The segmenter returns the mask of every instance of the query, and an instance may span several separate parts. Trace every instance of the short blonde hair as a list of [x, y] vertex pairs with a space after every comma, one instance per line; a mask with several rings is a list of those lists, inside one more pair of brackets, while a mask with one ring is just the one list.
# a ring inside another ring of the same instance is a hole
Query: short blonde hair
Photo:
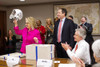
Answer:
[[51, 18], [47, 18], [46, 20], [46, 24], [48, 19], [49, 20], [51, 25], [52, 25], [52, 21]]
[[31, 25], [32, 30], [37, 27], [36, 24], [35, 18], [31, 17], [26, 17], [28, 18], [25, 18], [27, 22]]

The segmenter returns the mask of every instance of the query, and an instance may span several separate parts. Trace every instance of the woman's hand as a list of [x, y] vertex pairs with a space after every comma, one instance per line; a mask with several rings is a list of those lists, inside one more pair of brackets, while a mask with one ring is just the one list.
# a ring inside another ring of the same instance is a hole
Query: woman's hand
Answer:
[[80, 59], [78, 59], [80, 62], [81, 67], [85, 67], [85, 63]]
[[12, 37], [10, 35], [9, 40], [12, 40]]
[[46, 24], [46, 28], [49, 29], [53, 34], [53, 30], [49, 27], [50, 26]]
[[76, 67], [85, 67], [85, 63], [79, 58], [77, 58], [73, 56], [72, 55], [72, 59], [78, 66]]
[[35, 37], [32, 39], [37, 43], [38, 43], [38, 39], [39, 38]]
[[13, 22], [15, 25], [15, 27], [18, 26], [17, 20], [15, 19], [14, 18]]
[[46, 24], [46, 27], [49, 28], [49, 25]]
[[7, 41], [7, 37], [5, 37], [6, 42]]
[[61, 43], [61, 44], [65, 51], [67, 51], [69, 49], [69, 45], [66, 43]]

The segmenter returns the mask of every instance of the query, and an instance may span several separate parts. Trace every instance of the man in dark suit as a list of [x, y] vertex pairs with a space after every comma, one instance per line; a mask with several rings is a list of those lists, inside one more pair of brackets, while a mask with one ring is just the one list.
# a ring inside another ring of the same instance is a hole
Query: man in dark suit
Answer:
[[74, 24], [72, 20], [65, 18], [67, 14], [67, 10], [63, 8], [60, 8], [57, 13], [57, 15], [59, 19], [56, 23], [55, 21], [54, 32], [54, 36], [53, 40], [56, 47], [57, 57], [60, 58], [68, 58], [68, 55], [67, 55], [65, 50], [62, 48], [61, 43], [66, 43], [66, 42], [72, 47], [70, 48], [71, 50], [74, 46], [74, 37], [73, 39], [74, 31]]
[[[69, 15], [68, 18], [69, 19], [73, 21], [74, 23], [73, 19], [74, 19], [72, 15]], [[76, 30], [77, 28], [79, 26], [75, 23], [74, 22], [75, 28]]]
[[84, 15], [81, 19], [81, 25], [79, 26], [82, 26], [86, 31], [86, 36], [85, 40], [89, 43], [90, 47], [91, 62], [92, 64], [95, 63], [94, 57], [93, 56], [93, 52], [91, 47], [93, 42], [94, 42], [94, 40], [92, 36], [92, 33], [93, 29], [92, 24], [88, 23], [87, 24], [87, 19]]
[[[73, 18], [74, 19], [72, 15], [69, 15], [68, 18], [69, 19], [73, 21], [74, 25], [74, 34], [75, 32], [75, 28], [76, 30], [78, 26], [75, 22], [74, 24]], [[73, 43], [76, 44], [76, 42]]]

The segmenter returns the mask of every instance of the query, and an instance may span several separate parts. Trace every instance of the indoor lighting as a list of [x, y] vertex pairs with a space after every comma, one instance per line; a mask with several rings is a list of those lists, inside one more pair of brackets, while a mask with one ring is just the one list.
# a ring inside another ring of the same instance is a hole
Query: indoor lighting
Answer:
[[21, 1], [26, 1], [24, 0], [18, 0]]

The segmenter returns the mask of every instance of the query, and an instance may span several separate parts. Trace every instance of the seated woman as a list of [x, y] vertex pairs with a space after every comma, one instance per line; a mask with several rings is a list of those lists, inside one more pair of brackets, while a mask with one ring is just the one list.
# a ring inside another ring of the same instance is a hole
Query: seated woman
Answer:
[[[87, 67], [99, 67], [100, 67], [100, 39], [96, 40], [92, 45], [92, 49], [94, 54], [93, 54], [96, 62], [97, 63]], [[83, 63], [81, 63], [81, 66], [84, 67], [82, 66], [86, 67], [84, 64], [85, 63], [81, 60]], [[77, 57], [76, 59], [78, 60]]]
[[15, 52], [16, 46], [16, 36], [14, 35], [13, 34], [11, 29], [8, 30], [8, 34], [5, 38], [6, 42], [6, 53], [11, 53]]
[[[86, 30], [82, 28], [79, 28], [75, 30], [74, 39], [75, 42], [76, 40], [76, 44], [74, 48], [73, 49], [74, 50], [70, 50], [73, 48], [71, 48], [69, 44], [65, 43], [62, 43], [62, 47], [66, 50], [66, 52], [68, 55], [72, 60], [73, 61], [76, 63], [77, 62], [81, 63], [80, 61], [81, 60], [82, 61], [83, 61], [82, 64], [83, 62], [85, 63], [84, 65], [83, 63], [81, 67], [83, 66], [84, 67], [85, 65], [86, 64], [86, 66], [86, 67], [90, 65], [91, 65], [90, 52], [89, 51], [90, 47], [89, 49], [89, 44], [84, 40], [86, 36]], [[80, 59], [79, 61], [78, 59], [79, 59]], [[76, 59], [76, 58], [77, 58], [77, 59]]]
[[100, 67], [100, 39], [96, 40], [92, 45], [92, 49], [94, 54], [95, 61], [98, 63], [91, 66], [94, 67]]
[[20, 30], [19, 29], [18, 24], [16, 18], [13, 22], [15, 25], [14, 29], [16, 34], [21, 35], [22, 35], [23, 41], [21, 46], [21, 50], [19, 50], [23, 53], [26, 53], [26, 46], [32, 44], [41, 44], [42, 43], [40, 35], [40, 33], [36, 28], [36, 23], [34, 18], [32, 17], [28, 17], [24, 20], [26, 20], [26, 25], [25, 23], [26, 27], [24, 29]]

